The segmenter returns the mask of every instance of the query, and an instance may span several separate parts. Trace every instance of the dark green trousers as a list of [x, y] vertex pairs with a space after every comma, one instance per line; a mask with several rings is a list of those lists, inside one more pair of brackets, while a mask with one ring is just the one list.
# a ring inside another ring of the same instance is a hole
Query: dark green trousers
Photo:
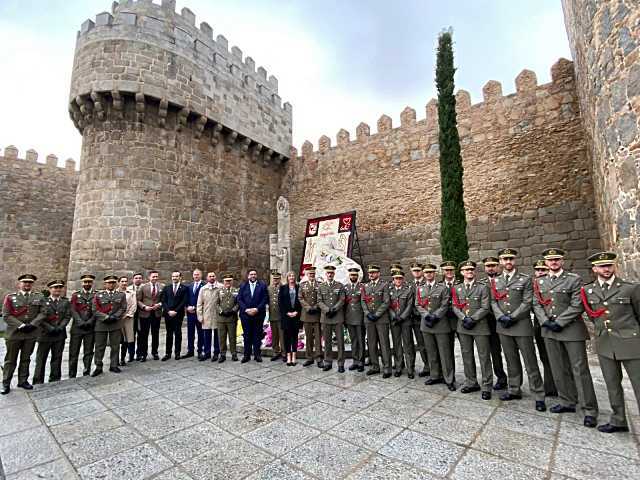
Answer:
[[6, 351], [3, 368], [3, 386], [10, 386], [11, 381], [16, 368], [18, 366], [18, 383], [21, 384], [27, 381], [29, 376], [30, 359], [34, 349], [36, 341], [35, 339], [23, 340], [11, 340], [5, 339]]

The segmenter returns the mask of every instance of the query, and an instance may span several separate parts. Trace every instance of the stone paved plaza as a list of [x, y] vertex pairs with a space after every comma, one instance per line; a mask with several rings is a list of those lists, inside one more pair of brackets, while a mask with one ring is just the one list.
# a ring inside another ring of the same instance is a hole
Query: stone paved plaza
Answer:
[[[426, 479], [431, 478], [476, 479], [640, 479], [640, 419], [628, 381], [625, 388], [634, 433], [609, 435], [582, 426], [580, 415], [535, 413], [531, 397], [504, 405], [500, 400], [482, 401], [479, 394], [450, 393], [443, 385], [424, 387], [422, 379], [367, 377], [362, 373], [325, 373], [316, 367], [288, 366], [265, 358], [263, 364], [231, 362], [220, 364], [189, 359], [180, 361], [135, 363], [119, 375], [107, 373], [95, 379], [89, 377], [38, 386], [28, 394], [18, 388], [0, 399], [0, 453], [5, 479], [152, 479], [165, 480], [214, 479]], [[601, 423], [607, 420], [609, 406], [599, 367], [591, 365], [602, 412]], [[462, 382], [462, 364], [458, 354], [457, 381]], [[4, 356], [4, 342], [0, 342], [0, 355]]]

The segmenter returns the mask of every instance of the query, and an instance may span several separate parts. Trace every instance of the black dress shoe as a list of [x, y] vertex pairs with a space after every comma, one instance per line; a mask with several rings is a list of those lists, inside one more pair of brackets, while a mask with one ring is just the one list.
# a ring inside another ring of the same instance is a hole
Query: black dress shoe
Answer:
[[375, 370], [371, 369], [366, 372], [367, 377], [368, 376], [370, 376], [380, 374], [380, 370]]
[[413, 373], [408, 373], [407, 376], [409, 379], [413, 379], [415, 378], [415, 374]]
[[382, 376], [383, 379], [387, 379], [391, 377], [392, 375], [391, 373], [387, 372], [388, 373], [384, 373]]
[[175, 360], [180, 360], [184, 358], [184, 357], [179, 354], [176, 354], [175, 356]]
[[198, 357], [198, 361], [203, 362], [201, 361], [206, 361], [208, 358], [202, 355], [199, 355]]
[[236, 361], [238, 361], [238, 357], [237, 354], [232, 354], [231, 359], [231, 360], [235, 362]]
[[358, 366], [354, 364], [351, 364], [348, 368], [349, 371], [353, 371], [358, 369]]
[[506, 380], [498, 380], [493, 387], [493, 390], [503, 390], [507, 388], [507, 384]]
[[430, 372], [425, 370], [423, 370], [419, 372], [418, 376], [421, 378], [429, 376]]
[[100, 368], [96, 368], [91, 374], [91, 377], [96, 377], [102, 374], [103, 372], [104, 371]]
[[218, 363], [224, 363], [226, 360], [226, 355], [221, 355], [218, 360]]
[[629, 428], [625, 426], [616, 426], [612, 425], [609, 423], [605, 424], [604, 424], [597, 427], [598, 431], [605, 433], [627, 432], [629, 432]]
[[463, 386], [460, 391], [461, 393], [466, 394], [476, 392], [481, 390], [480, 386], [476, 385], [477, 386]]
[[358, 372], [364, 372], [365, 367], [363, 366], [359, 366], [357, 369]]
[[449, 391], [456, 391], [456, 387], [454, 383], [449, 383], [451, 384], [447, 384], [447, 387]]
[[317, 367], [319, 368], [323, 368], [324, 365], [322, 360], [317, 362]]
[[89, 371], [91, 370], [84, 370], [83, 372], [83, 376], [89, 376], [91, 372]]
[[314, 361], [310, 359], [308, 360], [307, 360], [303, 363], [303, 367], [307, 367], [310, 366], [314, 364]]
[[213, 362], [214, 361], [217, 361], [219, 357], [219, 353], [214, 353], [211, 358]]
[[544, 401], [536, 401], [535, 403], [535, 407], [536, 411], [543, 412], [545, 412], [547, 409], [546, 405]]
[[270, 361], [272, 361], [273, 362], [278, 360], [282, 358], [283, 357], [279, 354], [274, 355], [276, 356], [271, 357]]
[[241, 361], [241, 363], [245, 363], [249, 362], [250, 358], [251, 357], [244, 356]]
[[345, 371], [345, 370], [344, 366], [339, 366], [338, 369], [338, 373], [344, 373]]
[[401, 376], [402, 374], [402, 372], [400, 371], [395, 371], [393, 374], [394, 378], [395, 376], [396, 378]]
[[171, 359], [171, 355], [166, 355], [162, 357], [161, 361], [163, 362], [167, 361]]
[[291, 362], [287, 362], [286, 365], [288, 366], [292, 366], [292, 363]]
[[327, 364], [329, 363], [323, 365], [322, 370], [326, 372], [326, 371], [330, 371], [332, 368], [332, 364]]
[[492, 396], [491, 392], [489, 391], [483, 391], [481, 394], [481, 398], [484, 400], [490, 400]]
[[10, 386], [6, 385], [3, 385], [1, 391], [0, 389], [0, 393], [1, 395], [5, 395], [9, 393], [10, 393]]
[[145, 356], [146, 357], [141, 357], [140, 360], [141, 363], [143, 363], [147, 361], [147, 357]]
[[16, 385], [20, 388], [27, 390], [32, 390], [33, 388], [33, 386], [27, 381], [26, 381]]
[[187, 352], [184, 356], [183, 358], [187, 358], [194, 357], [194, 352]]
[[263, 361], [261, 356], [257, 355], [254, 358], [255, 362], [260, 363], [264, 362]]
[[444, 383], [444, 379], [440, 378], [441, 379], [436, 379], [430, 378], [425, 381], [425, 385], [431, 385], [442, 384]]
[[109, 371], [115, 373], [120, 373], [122, 372], [120, 368], [118, 367], [111, 367], [110, 366]]
[[591, 428], [595, 428], [597, 425], [597, 421], [595, 417], [591, 416], [585, 416], [584, 419], [583, 423], [585, 427]]
[[153, 356], [153, 360], [159, 360], [160, 358], [158, 354], [154, 354]]
[[500, 396], [500, 400], [505, 401], [517, 400], [521, 400], [522, 399], [522, 395], [520, 394], [516, 394], [506, 393]]
[[575, 413], [576, 411], [575, 407], [564, 406], [560, 404], [558, 404], [550, 408], [550, 412], [559, 414], [560, 413]]

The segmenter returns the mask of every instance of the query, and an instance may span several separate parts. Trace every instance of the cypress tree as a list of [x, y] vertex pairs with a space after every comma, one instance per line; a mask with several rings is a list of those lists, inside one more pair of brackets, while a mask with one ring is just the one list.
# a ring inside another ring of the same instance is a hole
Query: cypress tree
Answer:
[[454, 95], [454, 76], [455, 72], [451, 30], [441, 33], [438, 40], [436, 74], [436, 83], [438, 94], [439, 139], [441, 187], [441, 225], [440, 234], [441, 252], [443, 260], [451, 260], [457, 263], [468, 259], [468, 242], [466, 232], [466, 217], [463, 194], [463, 169], [459, 137], [457, 126], [456, 105], [456, 99]]

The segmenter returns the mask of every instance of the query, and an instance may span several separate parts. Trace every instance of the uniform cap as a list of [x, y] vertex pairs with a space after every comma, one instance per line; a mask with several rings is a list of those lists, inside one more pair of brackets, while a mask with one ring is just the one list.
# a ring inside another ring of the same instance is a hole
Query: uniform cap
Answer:
[[465, 260], [467, 261], [460, 262], [459, 267], [460, 270], [475, 269], [476, 267], [476, 263], [470, 260]]
[[559, 248], [547, 248], [549, 249], [545, 249], [542, 253], [543, 258], [546, 260], [558, 259], [562, 259], [566, 255], [565, 251]]
[[51, 288], [54, 287], [64, 287], [65, 283], [63, 280], [54, 280], [47, 283], [47, 287]]
[[456, 267], [456, 263], [452, 261], [445, 261], [440, 264], [440, 268], [443, 269], [455, 269]]
[[410, 270], [413, 271], [419, 271], [424, 269], [424, 265], [420, 263], [416, 262], [414, 262], [410, 264]]
[[538, 259], [534, 264], [533, 268], [537, 270], [538, 269], [540, 269], [549, 270], [549, 269], [544, 260], [545, 259]]
[[590, 256], [587, 260], [593, 264], [591, 265], [597, 266], [610, 265], [615, 264], [615, 260], [617, 259], [617, 254], [613, 252], [607, 251], [603, 251]]
[[392, 273], [395, 271], [401, 271], [403, 268], [401, 264], [397, 263], [394, 263], [390, 265], [390, 272]]
[[349, 274], [359, 274], [360, 270], [358, 267], [353, 267], [348, 269]]
[[[222, 278], [224, 279], [222, 280], [233, 280], [234, 278], [233, 274], [229, 273], [225, 273]], [[280, 274], [278, 273], [277, 272], [277, 277], [274, 273], [273, 276], [275, 278], [280, 278]]]
[[518, 253], [515, 249], [507, 248], [503, 248], [498, 251], [498, 256], [501, 258], [512, 258], [516, 257]]
[[114, 275], [108, 275], [103, 278], [104, 282], [116, 282], [118, 281], [118, 277]]
[[334, 272], [336, 271], [336, 267], [333, 265], [325, 265], [324, 268], [325, 271], [330, 271]]
[[404, 278], [404, 272], [400, 270], [394, 270], [391, 276], [393, 277], [391, 278]]
[[486, 266], [494, 266], [499, 264], [499, 262], [498, 258], [491, 256], [490, 256], [483, 259], [482, 258], [482, 263]]
[[373, 264], [369, 264], [367, 267], [367, 271], [370, 272], [379, 272], [380, 270], [380, 269], [379, 265]]
[[435, 272], [437, 269], [436, 265], [429, 263], [428, 263], [423, 266], [423, 272]]
[[82, 281], [86, 280], [90, 280], [92, 281], [96, 279], [95, 275], [89, 274], [85, 274], [81, 276], [80, 280]]
[[27, 282], [34, 282], [38, 279], [37, 278], [35, 275], [31, 274], [24, 274], [18, 277], [18, 281]]
[[312, 266], [310, 266], [305, 269], [305, 272], [315, 273], [316, 271], [316, 267]]
[[281, 276], [280, 272], [278, 270], [274, 269], [270, 271], [271, 276], [274, 278], [280, 278]]

